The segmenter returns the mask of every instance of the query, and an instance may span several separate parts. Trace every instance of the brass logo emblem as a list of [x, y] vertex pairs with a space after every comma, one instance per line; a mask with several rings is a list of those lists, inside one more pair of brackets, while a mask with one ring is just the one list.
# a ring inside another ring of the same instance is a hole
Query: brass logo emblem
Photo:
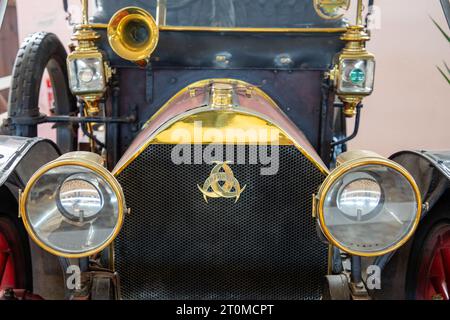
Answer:
[[241, 188], [241, 187], [238, 181], [234, 176], [233, 172], [229, 166], [229, 161], [224, 162], [220, 162], [216, 161], [214, 167], [211, 172], [209, 176], [205, 181], [202, 187], [199, 185], [197, 185], [198, 189], [201, 191], [206, 202], [208, 202], [208, 197], [213, 198], [235, 198], [235, 203], [238, 201], [241, 194], [245, 189], [246, 185]]
[[319, 16], [325, 19], [339, 19], [343, 17], [345, 13], [349, 8], [350, 4], [350, 0], [314, 0], [314, 7], [316, 11]]

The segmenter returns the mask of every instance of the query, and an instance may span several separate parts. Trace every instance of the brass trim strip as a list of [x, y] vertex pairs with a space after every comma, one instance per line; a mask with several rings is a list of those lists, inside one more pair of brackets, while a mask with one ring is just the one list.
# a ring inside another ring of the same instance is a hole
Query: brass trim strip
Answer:
[[108, 28], [108, 24], [106, 23], [90, 23], [89, 26], [94, 29], [106, 29]]
[[209, 27], [187, 26], [159, 26], [160, 31], [190, 31], [213, 32], [239, 32], [262, 33], [342, 33], [346, 32], [346, 28], [263, 28], [241, 27]]
[[[182, 32], [186, 31], [205, 32], [237, 32], [260, 33], [344, 33], [348, 30], [344, 27], [334, 28], [263, 28], [241, 27], [213, 27], [191, 26], [165, 26], [159, 25], [159, 32], [170, 31], [175, 31]], [[94, 29], [108, 29], [108, 24], [104, 23], [93, 23], [89, 26]]]
[[[19, 209], [25, 229], [33, 241], [40, 247], [46, 251], [54, 255], [67, 258], [80, 258], [92, 255], [101, 251], [109, 245], [117, 236], [121, 229], [124, 219], [125, 200], [122, 189], [116, 179], [102, 166], [92, 161], [88, 160], [63, 159], [61, 160], [56, 159], [40, 168], [30, 179], [25, 188], [19, 200]], [[29, 222], [26, 210], [26, 203], [30, 190], [39, 178], [48, 171], [54, 168], [62, 166], [68, 166], [70, 165], [84, 167], [95, 172], [105, 179], [117, 196], [119, 213], [118, 211], [118, 222], [112, 234], [108, 240], [98, 248], [87, 251], [83, 253], [67, 253], [58, 251], [52, 248], [39, 239]]]
[[[372, 257], [384, 255], [399, 248], [409, 240], [417, 228], [421, 217], [422, 203], [421, 195], [418, 187], [415, 181], [409, 172], [401, 166], [390, 160], [382, 158], [364, 158], [360, 159], [352, 160], [337, 167], [325, 180], [321, 186], [318, 194], [319, 198], [318, 211], [318, 216], [321, 228], [325, 236], [333, 245], [350, 254], [365, 257]], [[374, 164], [383, 165], [395, 170], [405, 177], [411, 185], [415, 194], [417, 202], [417, 213], [412, 227], [408, 234], [402, 239], [392, 246], [386, 249], [372, 253], [355, 251], [347, 248], [342, 245], [332, 236], [325, 223], [324, 218], [323, 208], [326, 196], [333, 183], [348, 171], [355, 168], [366, 165], [372, 165]]]

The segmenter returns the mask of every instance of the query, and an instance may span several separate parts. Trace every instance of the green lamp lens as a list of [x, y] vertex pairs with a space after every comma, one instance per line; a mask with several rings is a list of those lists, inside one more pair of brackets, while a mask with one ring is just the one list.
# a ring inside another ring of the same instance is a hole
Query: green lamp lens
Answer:
[[350, 74], [349, 74], [351, 82], [355, 84], [361, 84], [365, 79], [365, 73], [362, 69], [358, 68], [354, 68], [356, 69], [351, 70]]

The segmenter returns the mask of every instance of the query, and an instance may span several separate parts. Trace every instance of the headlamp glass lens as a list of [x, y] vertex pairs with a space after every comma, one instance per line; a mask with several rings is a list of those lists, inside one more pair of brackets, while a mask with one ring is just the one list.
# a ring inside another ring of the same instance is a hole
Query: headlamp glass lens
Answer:
[[338, 91], [339, 93], [356, 94], [370, 94], [373, 90], [375, 64], [375, 60], [362, 60], [346, 59], [341, 62], [340, 71], [341, 69], [341, 78], [339, 82]]
[[370, 254], [386, 250], [395, 245], [409, 234], [415, 223], [418, 210], [418, 201], [412, 185], [406, 177], [398, 171], [388, 166], [375, 164], [361, 166], [348, 171], [334, 181], [326, 194], [322, 209], [324, 224], [323, 228], [327, 229], [333, 239], [343, 247], [352, 251]]
[[82, 59], [75, 59], [69, 61], [69, 78], [71, 89], [74, 93], [78, 94], [83, 93], [97, 93], [102, 92], [105, 88], [105, 84], [103, 62], [102, 58], [86, 58]]
[[65, 165], [50, 169], [38, 178], [30, 188], [27, 196], [25, 205], [27, 221], [35, 236], [48, 247], [59, 253], [70, 254], [82, 254], [99, 248], [112, 238], [120, 221], [119, 208], [123, 204], [118, 202], [118, 196], [109, 182], [101, 175], [83, 166], [71, 165]]

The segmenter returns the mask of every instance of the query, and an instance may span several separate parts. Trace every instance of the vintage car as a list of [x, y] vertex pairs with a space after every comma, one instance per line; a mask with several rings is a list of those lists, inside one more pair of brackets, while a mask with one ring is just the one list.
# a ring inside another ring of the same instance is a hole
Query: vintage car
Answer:
[[[3, 299], [80, 299], [233, 300], [362, 299], [449, 299], [450, 261], [449, 152], [403, 151], [387, 159], [367, 150], [346, 151], [346, 143], [357, 134], [363, 99], [374, 91], [375, 57], [365, 49], [370, 37], [367, 25], [374, 2], [342, 0], [228, 0], [92, 1], [82, 0], [82, 22], [75, 25], [69, 54], [53, 33], [39, 32], [27, 37], [18, 53], [12, 77], [8, 114], [0, 139], [0, 283]], [[38, 108], [39, 86], [45, 69], [50, 76], [55, 100], [52, 114], [45, 114]], [[37, 137], [40, 124], [53, 123], [57, 142]], [[345, 120], [355, 116], [355, 127], [347, 133]], [[357, 18], [346, 19], [349, 8], [355, 8]]]

